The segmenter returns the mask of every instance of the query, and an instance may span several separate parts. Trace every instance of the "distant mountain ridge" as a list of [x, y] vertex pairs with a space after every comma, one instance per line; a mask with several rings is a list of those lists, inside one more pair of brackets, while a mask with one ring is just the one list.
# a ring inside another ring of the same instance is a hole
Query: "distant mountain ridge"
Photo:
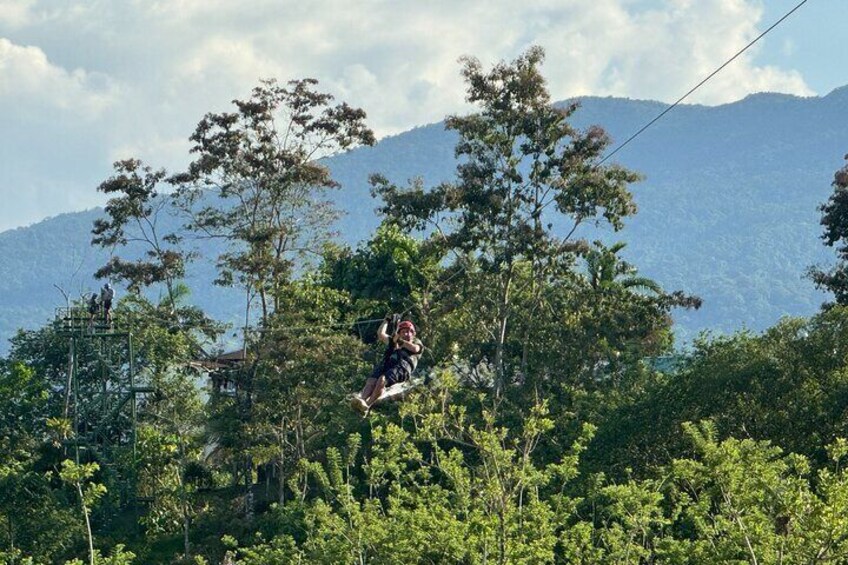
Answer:
[[[745, 327], [757, 331], [774, 324], [782, 315], [803, 316], [812, 314], [825, 298], [802, 276], [809, 264], [833, 262], [834, 253], [821, 244], [818, 206], [830, 196], [832, 178], [848, 149], [848, 85], [821, 97], [806, 98], [762, 92], [722, 106], [679, 105], [611, 158], [647, 177], [632, 187], [640, 211], [620, 233], [583, 231], [583, 236], [629, 243], [622, 255], [669, 290], [681, 289], [701, 296], [706, 302], [700, 311], [675, 313], [679, 334], [686, 339], [705, 329], [728, 332]], [[66, 303], [60, 288], [74, 297], [99, 286], [90, 275], [109, 258], [106, 252], [89, 246], [91, 223], [102, 211], [91, 210], [52, 217], [30, 227], [0, 232], [0, 251], [5, 259], [0, 265], [0, 349], [18, 327], [35, 328], [52, 318], [55, 308]], [[431, 185], [454, 178], [454, 135], [440, 123], [421, 127], [382, 140], [374, 147], [359, 149], [327, 160], [342, 188], [335, 196], [340, 207], [349, 213], [339, 224], [339, 231], [350, 244], [369, 237], [378, 222], [366, 179], [377, 172], [400, 184], [416, 176]], [[668, 106], [658, 102], [610, 98], [584, 97], [572, 122], [581, 129], [597, 123], [609, 131], [617, 146]], [[221, 319], [232, 319], [242, 304], [232, 292], [211, 285], [211, 265], [194, 266], [188, 281], [193, 291], [193, 301]]]

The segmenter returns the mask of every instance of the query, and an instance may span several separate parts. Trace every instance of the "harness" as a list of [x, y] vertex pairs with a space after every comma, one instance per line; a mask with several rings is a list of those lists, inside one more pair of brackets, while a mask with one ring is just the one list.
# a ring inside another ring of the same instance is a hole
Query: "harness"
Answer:
[[[401, 314], [395, 313], [390, 316], [392, 317], [387, 317], [387, 328], [386, 333], [390, 336], [394, 336], [397, 330], [397, 327], [401, 320]], [[381, 372], [385, 372], [389, 365], [392, 355], [396, 350], [395, 344], [390, 339], [386, 349], [381, 366]]]

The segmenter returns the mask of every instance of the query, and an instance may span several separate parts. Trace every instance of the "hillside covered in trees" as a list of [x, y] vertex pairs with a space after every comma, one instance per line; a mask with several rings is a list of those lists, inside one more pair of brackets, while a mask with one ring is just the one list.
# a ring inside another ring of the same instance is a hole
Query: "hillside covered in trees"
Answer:
[[[679, 288], [702, 297], [705, 305], [697, 311], [674, 311], [677, 342], [689, 342], [703, 329], [727, 334], [743, 327], [761, 332], [784, 316], [810, 316], [826, 298], [804, 276], [809, 265], [829, 263], [831, 255], [821, 244], [818, 206], [827, 199], [834, 169], [840, 168], [848, 137], [842, 119], [848, 112], [847, 86], [818, 99], [763, 93], [720, 107], [680, 105], [611, 158], [644, 176], [630, 187], [640, 213], [625, 219], [626, 229], [614, 234], [602, 227], [596, 234], [581, 226], [585, 239], [602, 239], [609, 245], [625, 240], [621, 256], [639, 266], [642, 273], [670, 288]], [[67, 305], [57, 286], [74, 299], [98, 287], [91, 274], [109, 258], [110, 250], [90, 247], [90, 225], [103, 211], [94, 210], [54, 217], [32, 226], [0, 233], [0, 327], [0, 351], [8, 351], [8, 340], [20, 326], [33, 330], [53, 317], [55, 308]], [[419, 175], [430, 186], [454, 178], [456, 134], [441, 123], [423, 127], [324, 159], [341, 188], [327, 194], [344, 214], [334, 227], [343, 242], [352, 246], [369, 239], [380, 222], [367, 178], [377, 172], [400, 185]], [[570, 120], [577, 127], [602, 126], [618, 145], [666, 108], [661, 103], [610, 98], [584, 98]], [[192, 242], [203, 259], [189, 264], [186, 279], [193, 286], [189, 300], [220, 320], [239, 320], [241, 301], [237, 293], [205, 283], [215, 277], [214, 258], [221, 250], [216, 241]], [[553, 215], [554, 231], [564, 236], [566, 228]]]
[[[651, 113], [657, 108], [617, 101], [551, 104], [541, 68], [545, 53], [533, 47], [516, 60], [487, 69], [472, 57], [461, 61], [469, 99], [479, 112], [446, 118], [452, 170], [369, 168], [377, 148], [364, 112], [324, 94], [315, 80], [263, 81], [229, 112], [206, 114], [191, 135], [191, 162], [183, 171], [166, 171], [132, 158], [121, 161], [98, 188], [110, 198], [104, 212], [55, 218], [84, 233], [90, 249], [64, 266], [97, 258], [96, 275], [125, 289], [108, 318], [71, 292], [52, 323], [17, 332], [0, 364], [0, 563], [18, 564], [519, 563], [844, 563], [848, 557], [848, 435], [848, 283], [847, 165], [837, 160], [822, 187], [799, 189], [799, 203], [818, 191], [817, 244], [835, 266], [812, 269], [806, 282], [832, 298], [809, 316], [782, 319], [761, 331], [699, 336], [687, 351], [674, 351], [672, 313], [695, 316], [705, 305], [680, 270], [679, 286], [657, 278], [630, 256], [648, 222], [674, 223], [651, 209], [651, 196], [637, 192], [642, 171], [603, 157], [614, 147], [606, 130], [580, 122], [609, 102]], [[350, 408], [350, 397], [390, 353], [374, 336], [392, 312], [412, 321], [425, 347], [416, 371], [421, 380], [404, 400], [377, 405], [365, 416]], [[757, 220], [757, 211], [726, 209], [724, 178], [737, 158], [726, 139], [724, 158], [694, 154], [679, 145], [654, 157], [661, 187], [663, 163], [709, 161], [722, 169], [701, 192], [700, 217], [685, 217], [694, 232], [734, 219]], [[345, 229], [348, 245], [333, 238], [340, 170], [369, 176], [368, 195]], [[209, 288], [232, 309], [208, 309], [193, 298]], [[753, 174], [750, 197], [767, 210], [772, 203]], [[702, 135], [721, 137], [707, 108], [692, 108], [703, 115]], [[705, 268], [721, 277], [732, 271], [716, 256]], [[35, 246], [35, 230], [3, 235]], [[665, 243], [673, 261], [683, 233]], [[763, 172], [771, 160], [793, 161], [779, 154], [762, 156]], [[436, 135], [425, 127], [409, 137]], [[648, 264], [664, 262], [642, 250]], [[790, 283], [772, 277], [770, 289]], [[237, 312], [242, 327], [227, 325]], [[220, 349], [237, 339], [237, 351]]]

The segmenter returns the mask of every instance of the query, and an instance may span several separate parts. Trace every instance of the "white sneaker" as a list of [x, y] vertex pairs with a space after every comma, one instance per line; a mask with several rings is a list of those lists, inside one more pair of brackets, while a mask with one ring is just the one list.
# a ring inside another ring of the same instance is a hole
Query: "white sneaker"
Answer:
[[360, 398], [359, 401], [360, 405], [360, 409], [364, 412], [362, 413], [367, 416], [368, 412], [370, 411], [370, 407], [365, 400]]
[[364, 413], [368, 410], [368, 406], [366, 402], [358, 395], [354, 395], [351, 399], [350, 404], [353, 409], [362, 413]]

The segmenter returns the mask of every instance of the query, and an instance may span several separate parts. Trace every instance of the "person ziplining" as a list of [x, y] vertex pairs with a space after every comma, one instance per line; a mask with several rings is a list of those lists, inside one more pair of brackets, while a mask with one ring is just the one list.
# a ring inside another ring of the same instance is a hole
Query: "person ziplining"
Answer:
[[424, 348], [423, 343], [416, 336], [416, 330], [414, 325], [410, 320], [398, 321], [399, 315], [385, 317], [378, 329], [377, 336], [380, 341], [388, 345], [381, 363], [377, 365], [372, 373], [367, 379], [361, 392], [353, 396], [351, 403], [353, 408], [367, 415], [372, 408], [403, 383], [409, 380], [417, 365]]

